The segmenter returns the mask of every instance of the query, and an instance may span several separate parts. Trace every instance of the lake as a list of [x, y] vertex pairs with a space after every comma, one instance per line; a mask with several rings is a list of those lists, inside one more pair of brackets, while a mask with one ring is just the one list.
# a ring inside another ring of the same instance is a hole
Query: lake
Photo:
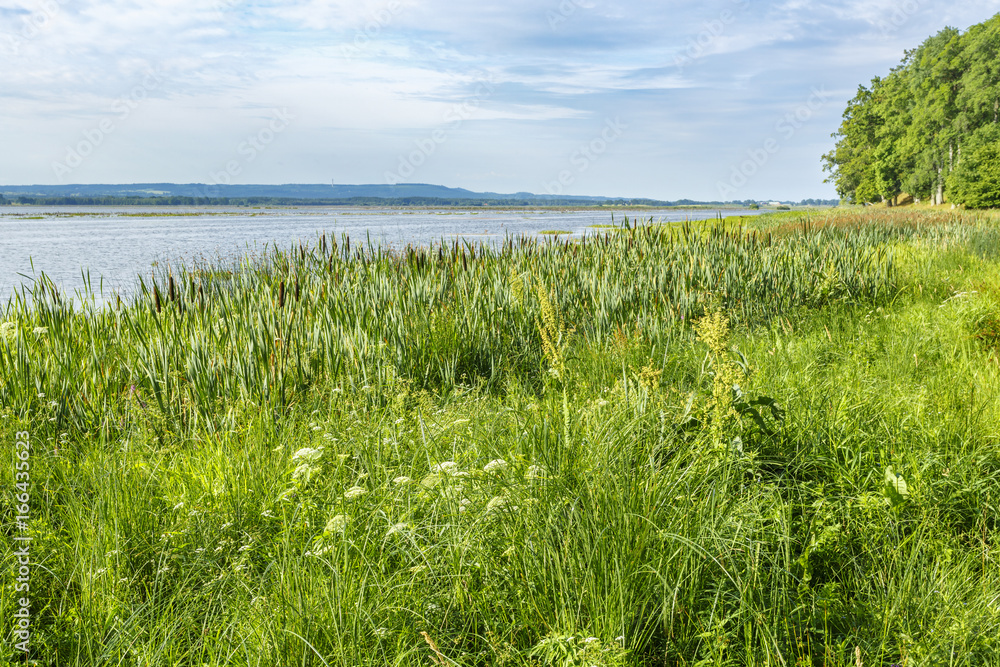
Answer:
[[[233, 260], [244, 254], [263, 252], [265, 244], [283, 247], [315, 242], [320, 234], [339, 237], [346, 233], [354, 243], [370, 242], [393, 248], [450, 241], [460, 237], [476, 243], [499, 243], [508, 235], [536, 235], [545, 230], [569, 231], [576, 236], [601, 232], [593, 226], [612, 224], [611, 210], [495, 210], [335, 208], [283, 208], [273, 209], [173, 207], [60, 207], [0, 206], [0, 304], [5, 304], [14, 292], [29, 286], [43, 272], [66, 292], [74, 293], [84, 287], [84, 275], [89, 273], [92, 287], [108, 298], [115, 292], [127, 294], [135, 287], [137, 275], [148, 276], [154, 266], [192, 264], [207, 260]], [[715, 218], [720, 211], [668, 209], [638, 212], [639, 219], [669, 222]], [[721, 210], [722, 215], [754, 215], [759, 211]], [[626, 212], [614, 212], [615, 223], [620, 225]], [[627, 212], [631, 220], [637, 212]]]

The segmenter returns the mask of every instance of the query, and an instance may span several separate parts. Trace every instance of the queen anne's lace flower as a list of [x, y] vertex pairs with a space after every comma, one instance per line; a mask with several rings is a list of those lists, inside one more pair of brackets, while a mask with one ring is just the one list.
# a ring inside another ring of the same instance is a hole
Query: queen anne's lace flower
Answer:
[[441, 474], [454, 476], [459, 472], [457, 463], [450, 461], [445, 461], [431, 467], [431, 472]]
[[490, 514], [501, 511], [508, 502], [507, 498], [504, 496], [496, 496], [487, 503], [486, 509], [486, 513]]
[[405, 523], [396, 523], [386, 532], [386, 537], [390, 537], [394, 535], [402, 535], [407, 533], [410, 528], [409, 524]]
[[306, 447], [300, 449], [293, 454], [292, 459], [293, 462], [297, 462], [301, 461], [306, 462], [314, 462], [320, 459], [323, 454], [323, 448], [316, 448]]
[[295, 468], [292, 474], [292, 477], [294, 481], [304, 484], [308, 484], [313, 474], [317, 469], [308, 463], [303, 463]]
[[504, 459], [500, 458], [501, 459], [496, 459], [489, 462], [483, 468], [485, 472], [490, 473], [497, 472], [497, 473], [505, 471], [508, 467], [507, 463]]
[[345, 500], [352, 500], [366, 494], [368, 492], [365, 488], [358, 486], [354, 486], [349, 489], [345, 492], [343, 496]]
[[324, 532], [325, 534], [344, 533], [350, 520], [348, 516], [342, 514], [338, 514], [330, 518], [326, 524]]
[[543, 466], [533, 465], [528, 468], [525, 477], [530, 480], [537, 479], [544, 479], [548, 474], [547, 470]]

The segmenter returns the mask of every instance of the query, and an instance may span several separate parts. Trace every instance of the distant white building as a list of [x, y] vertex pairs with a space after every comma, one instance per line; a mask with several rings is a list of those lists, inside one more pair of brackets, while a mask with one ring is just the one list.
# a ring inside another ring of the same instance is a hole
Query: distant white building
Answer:
[[781, 202], [777, 201], [772, 201], [767, 204], [768, 205], [773, 206], [777, 206], [781, 205]]

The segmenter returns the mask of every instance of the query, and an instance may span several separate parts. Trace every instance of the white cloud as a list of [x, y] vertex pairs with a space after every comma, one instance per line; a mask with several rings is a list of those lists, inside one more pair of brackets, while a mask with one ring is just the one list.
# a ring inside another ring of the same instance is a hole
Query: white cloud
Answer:
[[[455, 0], [306, 0], [276, 3], [259, 0], [155, 0], [143, 3], [120, 0], [9, 0], [0, 11], [0, 120], [9, 136], [0, 164], [0, 183], [54, 182], [51, 163], [105, 117], [116, 118], [116, 129], [73, 175], [91, 181], [202, 180], [276, 107], [294, 110], [296, 122], [246, 172], [248, 179], [325, 182], [332, 168], [340, 182], [378, 178], [411, 144], [435, 128], [451, 127], [448, 140], [419, 173], [420, 181], [475, 173], [477, 187], [500, 191], [531, 190], [606, 118], [626, 117], [632, 128], [592, 172], [606, 180], [578, 182], [606, 193], [663, 197], [714, 197], [715, 149], [743, 150], [772, 130], [775, 116], [819, 84], [840, 96], [812, 126], [760, 182], [789, 192], [762, 191], [760, 196], [815, 196], [833, 192], [815, 178], [819, 155], [809, 157], [836, 127], [840, 110], [857, 85], [888, 71], [908, 49], [949, 23], [962, 29], [1000, 10], [1000, 0], [986, 0], [955, 5], [939, 0], [915, 0], [920, 10], [887, 33], [883, 26], [907, 0], [741, 1], [486, 0], [472, 4]], [[113, 110], [132, 99], [152, 72], [161, 80], [124, 119]], [[469, 112], [460, 125], [448, 120], [456, 108]], [[488, 95], [475, 92], [484, 80], [491, 82]]]

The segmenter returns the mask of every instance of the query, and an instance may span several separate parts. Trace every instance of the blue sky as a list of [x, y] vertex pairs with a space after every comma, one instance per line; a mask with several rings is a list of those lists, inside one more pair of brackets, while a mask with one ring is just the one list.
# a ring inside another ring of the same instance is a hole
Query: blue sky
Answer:
[[0, 8], [0, 183], [326, 183], [426, 182], [481, 191], [583, 194], [670, 199], [797, 199], [836, 196], [820, 168], [820, 155], [829, 150], [845, 104], [860, 84], [885, 73], [911, 48], [947, 25], [963, 29], [1000, 12], [1000, 0], [956, 3], [932, 0], [755, 1], [480, 0], [244, 1], [4, 0]]

